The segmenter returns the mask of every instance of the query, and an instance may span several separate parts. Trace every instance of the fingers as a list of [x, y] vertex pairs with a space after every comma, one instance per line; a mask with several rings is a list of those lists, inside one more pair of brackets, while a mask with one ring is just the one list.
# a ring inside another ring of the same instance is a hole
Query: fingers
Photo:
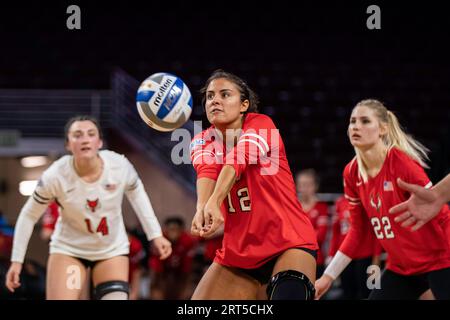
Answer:
[[215, 218], [211, 220], [213, 221], [212, 222], [209, 226], [205, 226], [205, 227], [201, 232], [200, 234], [201, 236], [206, 238], [210, 236], [215, 233], [222, 224], [223, 223], [223, 219]]
[[411, 225], [418, 220], [413, 216], [409, 215], [411, 216], [405, 220], [401, 225], [403, 227], [407, 227]]
[[426, 221], [419, 220], [411, 229], [411, 231], [416, 231], [422, 227], [422, 226], [426, 224]]
[[163, 245], [163, 246], [160, 251], [160, 260], [164, 260], [170, 256], [172, 252], [172, 248], [171, 245]]
[[159, 241], [154, 243], [158, 253], [160, 260], [163, 260], [170, 256], [170, 255], [172, 252], [172, 247], [171, 242], [164, 238], [160, 238], [162, 239], [158, 239]]
[[315, 296], [315, 300], [319, 300], [329, 289], [331, 286], [333, 281], [332, 278], [325, 274], [325, 275], [318, 279], [315, 283], [315, 289], [316, 291]]
[[13, 273], [14, 277], [13, 282], [16, 287], [20, 286], [20, 278], [19, 273], [15, 272], [14, 271], [14, 275]]
[[200, 231], [203, 229], [203, 225], [204, 221], [203, 214], [198, 214], [196, 213], [192, 222], [191, 229], [191, 233], [194, 235], [198, 236], [200, 235]]
[[315, 298], [313, 299], [318, 300], [321, 298], [321, 294], [320, 294], [318, 289], [316, 288], [315, 294]]
[[169, 256], [168, 251], [169, 250], [162, 250], [164, 251], [160, 252], [160, 256], [159, 258], [160, 260], [164, 260]]
[[5, 283], [6, 288], [11, 292], [14, 292], [14, 288], [12, 286], [12, 280], [11, 282], [8, 275], [7, 275]]
[[210, 234], [208, 232], [210, 231], [214, 223], [214, 219], [210, 210], [204, 210], [203, 213], [203, 223], [201, 227], [200, 234], [201, 237], [208, 237], [204, 235], [206, 234]]
[[315, 287], [315, 298], [313, 299], [318, 300], [322, 297], [323, 294], [323, 290], [320, 285], [321, 284], [317, 281], [316, 280]]
[[399, 213], [408, 209], [408, 205], [407, 201], [406, 201], [394, 206], [389, 209], [389, 213], [392, 214]]
[[18, 273], [16, 272], [10, 272], [7, 274], [6, 281], [6, 286], [10, 292], [14, 292], [16, 288], [20, 287], [20, 277]]
[[211, 233], [212, 228], [212, 224], [211, 226], [207, 226], [203, 228], [200, 232], [200, 236], [204, 238], [206, 238], [215, 231], [214, 229]]
[[408, 211], [407, 211], [403, 213], [394, 218], [395, 223], [396, 222], [400, 222], [404, 221], [412, 216], [410, 212]]
[[14, 293], [15, 290], [13, 286], [11, 281], [7, 280], [6, 279], [6, 283], [5, 285], [8, 290], [12, 293]]
[[213, 213], [209, 210], [204, 210], [203, 215], [203, 222], [202, 229], [209, 229], [213, 223], [213, 219], [212, 215]]
[[199, 232], [199, 231], [195, 217], [194, 218], [192, 221], [191, 228], [191, 233], [195, 234]]
[[213, 219], [210, 214], [203, 212], [199, 214], [197, 213], [194, 218], [192, 222], [191, 231], [192, 234], [197, 236], [204, 237], [207, 231], [209, 235], [210, 234], [214, 232], [209, 232], [211, 228], [213, 223]]
[[422, 227], [428, 221], [420, 220], [419, 220], [408, 211], [407, 211], [402, 214], [395, 217], [394, 221], [397, 222], [404, 222], [400, 225], [403, 227], [407, 227], [410, 226], [413, 224], [415, 224], [411, 227], [411, 231], [416, 231]]
[[195, 236], [199, 236], [200, 231], [194, 222], [193, 222], [191, 226], [191, 234]]

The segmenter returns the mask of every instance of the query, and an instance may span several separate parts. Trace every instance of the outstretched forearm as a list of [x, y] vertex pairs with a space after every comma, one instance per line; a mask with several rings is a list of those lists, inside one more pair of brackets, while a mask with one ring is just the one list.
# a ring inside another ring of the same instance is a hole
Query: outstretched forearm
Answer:
[[199, 178], [197, 181], [197, 201], [196, 210], [199, 211], [203, 210], [204, 206], [211, 196], [212, 195], [216, 185], [216, 181], [212, 179], [208, 178]]
[[433, 189], [436, 193], [438, 198], [441, 202], [445, 203], [450, 201], [450, 174], [449, 174], [444, 178], [437, 184], [433, 188]]
[[215, 186], [213, 194], [211, 195], [211, 199], [216, 202], [219, 206], [227, 196], [235, 182], [236, 178], [236, 173], [234, 167], [230, 165], [224, 165], [220, 173]]

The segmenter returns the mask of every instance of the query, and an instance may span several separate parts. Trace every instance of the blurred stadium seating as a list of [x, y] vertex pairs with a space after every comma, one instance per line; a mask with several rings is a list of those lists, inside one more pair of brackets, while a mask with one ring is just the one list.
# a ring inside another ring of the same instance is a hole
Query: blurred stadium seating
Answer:
[[[314, 166], [322, 175], [323, 192], [341, 192], [341, 170], [352, 157], [353, 152], [345, 134], [350, 110], [358, 100], [371, 97], [380, 99], [398, 114], [401, 122], [407, 129], [432, 150], [430, 175], [434, 181], [443, 176], [450, 166], [448, 101], [450, 66], [448, 48], [442, 45], [448, 32], [439, 10], [410, 5], [410, 14], [402, 14], [402, 8], [387, 7], [383, 12], [383, 28], [373, 33], [365, 28], [365, 8], [363, 3], [343, 8], [336, 4], [319, 5], [305, 4], [294, 10], [287, 5], [259, 4], [257, 12], [252, 1], [236, 10], [176, 2], [170, 5], [161, 3], [152, 8], [151, 19], [146, 16], [145, 10], [132, 10], [123, 4], [105, 6], [86, 3], [82, 5], [83, 23], [80, 32], [71, 32], [64, 28], [64, 15], [56, 19], [57, 13], [65, 12], [64, 3], [45, 9], [33, 4], [18, 16], [13, 15], [19, 9], [10, 4], [10, 12], [3, 10], [2, 57], [0, 61], [0, 89], [46, 89], [46, 91], [0, 91], [0, 128], [21, 128], [22, 136], [55, 136], [64, 116], [76, 111], [88, 111], [100, 117], [104, 127], [140, 137], [145, 143], [157, 141], [151, 148], [172, 146], [167, 135], [148, 130], [137, 117], [132, 105], [134, 86], [150, 74], [160, 71], [172, 72], [184, 79], [195, 96], [192, 120], [204, 119], [198, 91], [209, 74], [218, 67], [242, 75], [261, 97], [261, 112], [271, 115], [280, 129], [285, 142], [292, 171]], [[58, 108], [60, 101], [48, 95], [66, 96], [71, 101]], [[54, 89], [84, 89], [72, 95]], [[20, 99], [11, 104], [11, 95], [21, 95]], [[120, 83], [130, 83], [124, 98], [124, 88]], [[192, 182], [192, 172], [188, 172], [185, 179]], [[117, 67], [129, 74], [125, 82], [125, 73], [118, 72]], [[415, 13], [421, 13], [421, 19], [413, 19]], [[44, 117], [44, 110], [52, 113]]]

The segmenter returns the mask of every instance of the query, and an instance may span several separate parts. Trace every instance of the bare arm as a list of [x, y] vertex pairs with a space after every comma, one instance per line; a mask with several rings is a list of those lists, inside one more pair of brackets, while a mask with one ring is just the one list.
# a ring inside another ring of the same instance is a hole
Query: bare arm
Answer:
[[225, 165], [221, 171], [219, 176], [213, 193], [210, 199], [214, 200], [220, 205], [228, 194], [233, 186], [236, 179], [234, 166], [229, 165]]
[[432, 190], [436, 193], [438, 198], [441, 202], [445, 203], [450, 201], [450, 174], [449, 174], [439, 182]]
[[406, 227], [413, 225], [412, 230], [414, 231], [420, 228], [439, 213], [443, 205], [450, 200], [450, 173], [434, 187], [430, 189], [425, 188], [418, 185], [407, 183], [399, 179], [398, 184], [401, 188], [411, 193], [411, 195], [409, 199], [391, 208], [389, 212], [393, 214], [404, 212], [395, 218], [395, 222], [402, 222], [402, 226]]
[[204, 212], [203, 210], [208, 200], [212, 194], [216, 185], [216, 181], [212, 179], [208, 178], [199, 178], [197, 181], [197, 199], [196, 212], [194, 217], [192, 221], [191, 230], [191, 234], [198, 236], [202, 236], [204, 227]]
[[206, 231], [199, 235], [208, 237], [215, 233], [215, 232], [222, 224], [224, 220], [221, 212], [220, 207], [223, 201], [230, 191], [236, 179], [236, 173], [234, 167], [230, 165], [225, 165], [222, 169], [217, 180], [214, 190], [211, 196], [207, 202], [204, 208], [204, 219], [205, 223]]
[[216, 183], [216, 181], [208, 178], [201, 178], [197, 180], [197, 203], [196, 210], [199, 211], [203, 210], [207, 202], [213, 193], [215, 189]]

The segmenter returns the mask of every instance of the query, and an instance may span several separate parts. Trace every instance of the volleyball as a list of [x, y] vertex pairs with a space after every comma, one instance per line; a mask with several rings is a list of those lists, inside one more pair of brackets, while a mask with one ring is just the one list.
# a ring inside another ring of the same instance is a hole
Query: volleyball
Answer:
[[190, 117], [192, 110], [192, 97], [189, 89], [185, 83], [177, 76], [167, 73], [156, 73], [150, 76], [143, 81], [137, 91], [136, 102], [138, 111], [140, 116], [145, 123], [156, 130], [166, 132], [172, 131], [182, 126]]

